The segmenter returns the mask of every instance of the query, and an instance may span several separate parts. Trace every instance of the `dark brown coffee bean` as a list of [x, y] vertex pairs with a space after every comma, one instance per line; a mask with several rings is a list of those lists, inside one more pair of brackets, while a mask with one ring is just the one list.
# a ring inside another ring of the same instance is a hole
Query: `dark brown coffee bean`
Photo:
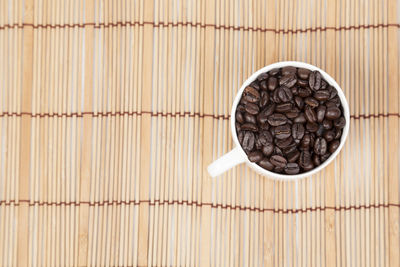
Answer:
[[246, 112], [244, 115], [244, 117], [245, 121], [253, 124], [256, 125], [257, 121], [256, 123], [256, 118], [255, 116], [250, 114]]
[[264, 158], [257, 164], [263, 168], [269, 171], [272, 171], [273, 170], [275, 166], [266, 158]]
[[326, 106], [322, 105], [319, 105], [317, 108], [317, 120], [319, 123], [323, 122], [325, 116], [326, 110]]
[[292, 87], [297, 83], [297, 79], [295, 75], [296, 74], [288, 74], [284, 76], [279, 80], [279, 84], [282, 86], [287, 86], [285, 87], [290, 88]]
[[326, 89], [328, 84], [327, 83], [324, 79], [322, 79], [321, 84], [321, 88], [319, 88], [325, 90]]
[[322, 76], [320, 72], [318, 71], [313, 72], [315, 73], [315, 82], [313, 87], [311, 87], [315, 90], [319, 90], [321, 87], [322, 80]]
[[320, 157], [318, 155], [314, 154], [313, 157], [313, 163], [315, 166], [319, 166], [321, 163]]
[[285, 66], [287, 67], [283, 67], [282, 70], [282, 75], [284, 76], [289, 74], [293, 74], [296, 73], [297, 70], [296, 67], [290, 66]]
[[314, 148], [314, 152], [318, 155], [322, 155], [326, 153], [328, 148], [327, 145], [327, 141], [322, 137], [318, 137], [315, 141]]
[[245, 106], [245, 108], [246, 112], [251, 113], [249, 114], [255, 115], [259, 113], [259, 109], [258, 105], [251, 103], [247, 103]]
[[245, 124], [241, 125], [241, 130], [248, 131], [257, 132], [258, 130], [258, 128], [256, 124], [252, 123], [243, 123]]
[[340, 129], [344, 128], [344, 127], [346, 123], [345, 119], [343, 118], [345, 117], [341, 117], [337, 119], [333, 122], [333, 123], [336, 128]]
[[261, 82], [262, 81], [268, 79], [268, 77], [269, 77], [267, 73], [261, 73], [257, 78], [257, 80]]
[[241, 126], [239, 122], [235, 122], [235, 127], [237, 132], [239, 132], [241, 130]]
[[311, 138], [310, 134], [305, 134], [302, 139], [301, 142], [301, 146], [304, 147], [309, 147], [311, 143]]
[[255, 142], [255, 137], [253, 132], [248, 132], [250, 131], [246, 132], [245, 132], [243, 140], [242, 146], [245, 151], [251, 151], [253, 149]]
[[290, 125], [286, 124], [285, 125], [281, 125], [276, 127], [275, 130], [275, 138], [280, 139], [284, 139], [288, 138], [291, 134], [291, 129]]
[[283, 86], [278, 89], [278, 94], [279, 98], [283, 101], [281, 102], [287, 102], [291, 100], [292, 100], [293, 96], [291, 90], [288, 88], [284, 86]]
[[321, 124], [318, 125], [318, 130], [315, 132], [316, 136], [320, 137], [321, 136], [322, 136], [325, 130], [324, 129], [323, 125]]
[[340, 141], [339, 140], [336, 140], [332, 141], [329, 145], [329, 152], [331, 153], [335, 152], [338, 148], [340, 144]]
[[340, 139], [342, 134], [342, 131], [338, 129], [336, 129], [335, 134], [335, 139]]
[[335, 107], [327, 107], [326, 113], [325, 116], [327, 119], [334, 120], [339, 118], [341, 114], [341, 112], [339, 108]]
[[294, 139], [296, 139], [301, 140], [303, 137], [305, 132], [305, 128], [304, 128], [303, 124], [298, 123], [294, 123], [292, 127], [292, 135]]
[[309, 132], [313, 133], [317, 131], [319, 127], [317, 123], [313, 122], [307, 122], [306, 127], [306, 128]]
[[332, 121], [325, 119], [324, 119], [322, 123], [323, 126], [325, 130], [328, 130], [332, 128]]
[[250, 87], [252, 87], [257, 90], [260, 90], [260, 88], [259, 84], [257, 80], [253, 81], [250, 85]]
[[305, 98], [303, 97], [307, 97], [311, 95], [312, 93], [311, 89], [309, 88], [299, 88], [298, 93], [299, 96]]
[[263, 108], [268, 104], [269, 100], [269, 95], [267, 91], [262, 91], [261, 93], [261, 97], [259, 105], [262, 109]]
[[273, 171], [273, 172], [278, 173], [283, 173], [284, 169], [283, 167], [275, 167]]
[[336, 108], [337, 107], [340, 107], [341, 103], [341, 101], [339, 97], [340, 96], [336, 96], [328, 101], [335, 103]]
[[287, 162], [287, 160], [283, 157], [278, 155], [274, 155], [272, 156], [271, 156], [270, 160], [271, 162], [274, 166], [284, 168], [286, 166]]
[[244, 98], [249, 102], [254, 103], [259, 101], [260, 99], [260, 93], [254, 88], [249, 86], [245, 88], [244, 93]]
[[315, 98], [311, 97], [308, 97], [304, 99], [304, 102], [309, 106], [313, 108], [317, 107], [319, 104], [319, 103]]
[[310, 74], [310, 70], [303, 68], [299, 68], [297, 72], [297, 73], [299, 77], [300, 78], [304, 80], [308, 79], [308, 78]]
[[291, 103], [283, 103], [281, 104], [277, 104], [276, 107], [275, 111], [281, 113], [285, 113], [290, 112], [293, 108], [291, 107], [293, 107]]
[[269, 77], [268, 80], [268, 89], [272, 91], [276, 89], [278, 85], [278, 81], [277, 78], [273, 77]]
[[266, 141], [267, 142], [262, 144], [265, 145], [267, 144], [265, 143], [272, 143], [273, 141], [273, 137], [272, 135], [269, 131], [265, 130], [261, 132], [259, 136], [261, 138], [265, 138]]
[[297, 79], [297, 85], [301, 87], [308, 87], [309, 83], [308, 80]]
[[323, 162], [327, 160], [327, 159], [332, 155], [328, 153], [326, 154], [325, 154], [321, 156], [320, 155], [321, 162]]
[[263, 145], [262, 151], [264, 155], [269, 157], [274, 151], [274, 145], [271, 143], [267, 143], [264, 147]]
[[293, 109], [289, 112], [285, 113], [286, 117], [289, 119], [293, 119], [297, 117], [298, 115], [299, 117], [299, 112], [295, 111], [293, 111]]
[[305, 109], [305, 118], [306, 118], [308, 122], [316, 122], [317, 120], [317, 116], [314, 110], [311, 108], [307, 106]]
[[299, 158], [300, 157], [300, 153], [297, 149], [287, 155], [287, 158], [288, 162], [293, 163], [291, 162], [296, 162]]
[[259, 123], [265, 124], [263, 123], [267, 122], [268, 117], [275, 111], [276, 104], [272, 103], [271, 102], [266, 108], [261, 111], [257, 118]]
[[240, 111], [236, 111], [235, 117], [236, 121], [242, 124], [244, 122], [244, 118], [242, 113]]
[[265, 124], [259, 124], [259, 128], [262, 130], [269, 130], [270, 126], [268, 123], [263, 123]]
[[245, 109], [244, 105], [241, 105], [239, 104], [236, 109], [238, 111], [243, 113], [244, 111], [245, 113]]
[[323, 136], [326, 140], [327, 142], [331, 142], [333, 139], [334, 141], [335, 135], [334, 131], [330, 130], [327, 131], [325, 131], [323, 135]]
[[291, 153], [297, 149], [297, 144], [296, 142], [292, 142], [290, 145], [282, 149], [283, 154], [286, 156]]
[[263, 155], [261, 151], [257, 150], [255, 151], [253, 151], [248, 154], [248, 157], [251, 162], [258, 162], [262, 160], [263, 159]]
[[238, 140], [241, 145], [242, 145], [244, 136], [244, 131], [239, 131], [238, 134]]
[[310, 164], [303, 167], [304, 172], [305, 171], [308, 171], [314, 169], [315, 166], [314, 166], [312, 162], [310, 162]]
[[279, 73], [280, 69], [278, 68], [276, 68], [271, 70], [267, 73], [270, 74], [268, 75], [275, 76]]
[[275, 146], [274, 149], [273, 155], [274, 154], [275, 155], [282, 156], [283, 158], [283, 153], [281, 149], [279, 147]]
[[260, 82], [260, 89], [263, 90], [263, 91], [268, 89], [268, 80], [264, 80]]
[[317, 91], [313, 94], [314, 98], [320, 101], [325, 101], [329, 99], [330, 97], [330, 92], [327, 90], [319, 90]]
[[302, 151], [300, 154], [299, 160], [299, 164], [303, 169], [307, 168], [311, 163], [312, 165], [311, 157], [311, 153], [308, 151]]
[[276, 146], [277, 146], [282, 149], [284, 149], [290, 146], [293, 142], [293, 139], [290, 135], [288, 138], [284, 139], [276, 139], [275, 142]]
[[316, 80], [316, 74], [315, 72], [311, 72], [309, 76], [309, 85], [311, 89], [314, 89], [315, 84]]
[[285, 172], [290, 175], [298, 174], [300, 170], [300, 169], [297, 163], [288, 163], [284, 169]]
[[295, 86], [290, 88], [293, 95], [298, 95], [298, 87]]
[[298, 96], [295, 96], [294, 99], [296, 105], [299, 109], [303, 109], [304, 105], [304, 101], [302, 97]]
[[282, 102], [280, 98], [279, 97], [279, 90], [277, 90], [279, 89], [275, 90], [272, 94], [270, 98], [271, 100], [272, 101], [276, 103], [280, 103]]
[[295, 124], [296, 123], [305, 123], [307, 121], [305, 116], [304, 113], [300, 113], [299, 116], [298, 116], [293, 120]]
[[337, 96], [337, 91], [334, 87], [330, 86], [329, 85], [328, 90], [330, 93], [330, 99], [332, 99]]
[[272, 126], [278, 126], [286, 124], [288, 120], [286, 116], [282, 114], [278, 113], [274, 113], [268, 117], [268, 123]]

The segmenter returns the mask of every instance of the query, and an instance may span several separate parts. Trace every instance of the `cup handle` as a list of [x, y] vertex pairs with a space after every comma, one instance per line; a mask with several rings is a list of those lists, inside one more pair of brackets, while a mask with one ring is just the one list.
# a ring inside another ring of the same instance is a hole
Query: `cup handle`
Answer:
[[209, 173], [212, 177], [215, 177], [221, 174], [235, 166], [241, 163], [245, 162], [246, 156], [246, 155], [242, 149], [238, 147], [235, 147], [234, 149], [227, 153], [222, 156], [209, 165], [207, 169]]

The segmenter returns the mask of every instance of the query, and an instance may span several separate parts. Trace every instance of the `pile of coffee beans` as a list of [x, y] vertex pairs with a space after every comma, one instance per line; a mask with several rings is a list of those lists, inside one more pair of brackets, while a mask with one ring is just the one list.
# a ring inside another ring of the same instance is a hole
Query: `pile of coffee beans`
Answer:
[[236, 110], [236, 129], [239, 141], [251, 162], [255, 162], [264, 169], [278, 173], [283, 173], [291, 175], [309, 171], [321, 164], [339, 147], [342, 130], [346, 124], [340, 99], [335, 88], [326, 82], [318, 71], [311, 71], [307, 69], [289, 66], [278, 69], [274, 69], [260, 75], [244, 91]]

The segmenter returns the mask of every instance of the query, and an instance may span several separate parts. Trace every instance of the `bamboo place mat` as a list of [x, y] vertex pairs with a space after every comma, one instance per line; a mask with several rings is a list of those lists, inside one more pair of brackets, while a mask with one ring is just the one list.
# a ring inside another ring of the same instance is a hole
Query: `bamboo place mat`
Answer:
[[[188, 1], [36, 0], [0, 1], [0, 266], [331, 266], [400, 266], [399, 199], [399, 30], [400, 3], [394, 0], [332, 0]], [[244, 165], [234, 168], [218, 178], [211, 179], [206, 170], [208, 164], [231, 149], [233, 145], [229, 125], [230, 108], [237, 90], [251, 73], [267, 64], [283, 60], [299, 60], [319, 66], [333, 76], [343, 88], [351, 109], [351, 125], [348, 141], [336, 160], [317, 175], [294, 182], [281, 182], [259, 176]]]

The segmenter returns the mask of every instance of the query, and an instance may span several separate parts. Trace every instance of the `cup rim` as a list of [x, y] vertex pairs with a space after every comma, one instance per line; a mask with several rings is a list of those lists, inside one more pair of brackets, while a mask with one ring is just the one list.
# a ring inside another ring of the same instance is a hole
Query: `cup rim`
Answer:
[[[296, 61], [279, 61], [263, 67], [255, 72], [248, 78], [243, 83], [236, 96], [232, 105], [230, 120], [231, 122], [231, 128], [232, 136], [236, 146], [240, 148], [245, 159], [247, 165], [260, 174], [279, 180], [283, 180], [290, 181], [308, 177], [320, 171], [330, 164], [337, 156], [343, 147], [348, 135], [350, 124], [350, 113], [347, 100], [342, 89], [334, 79], [327, 73], [321, 69], [313, 65], [304, 62]], [[269, 171], [254, 163], [249, 161], [249, 160], [238, 140], [235, 124], [235, 115], [238, 104], [245, 88], [249, 85], [262, 73], [268, 72], [270, 69], [286, 67], [284, 66], [291, 66], [308, 69], [312, 71], [318, 70], [326, 81], [337, 89], [339, 97], [341, 101], [345, 119], [346, 119], [346, 124], [343, 130], [338, 149], [324, 162], [317, 167], [307, 172], [294, 175], [280, 174]]]

